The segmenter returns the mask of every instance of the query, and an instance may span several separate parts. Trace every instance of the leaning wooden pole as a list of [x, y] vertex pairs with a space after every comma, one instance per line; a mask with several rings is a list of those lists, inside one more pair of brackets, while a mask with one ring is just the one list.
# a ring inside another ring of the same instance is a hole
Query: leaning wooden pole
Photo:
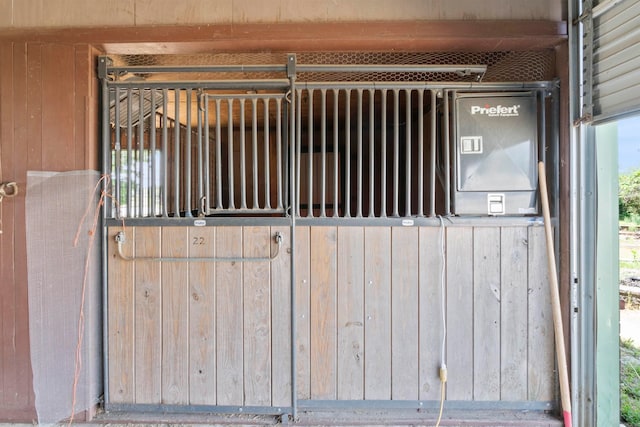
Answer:
[[546, 237], [549, 280], [554, 327], [556, 352], [559, 378], [562, 409], [565, 427], [572, 427], [571, 400], [567, 365], [562, 316], [558, 286], [558, 281], [553, 236], [550, 216], [545, 166], [543, 162], [539, 162], [538, 167], [538, 171], [540, 187], [540, 197], [543, 211], [544, 223]]

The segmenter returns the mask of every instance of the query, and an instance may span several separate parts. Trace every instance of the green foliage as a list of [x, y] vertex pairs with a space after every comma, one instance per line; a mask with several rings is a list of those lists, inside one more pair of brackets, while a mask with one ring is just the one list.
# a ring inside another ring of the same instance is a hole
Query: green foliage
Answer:
[[620, 175], [619, 180], [619, 215], [620, 219], [628, 219], [635, 223], [640, 219], [640, 168], [627, 174]]
[[621, 421], [625, 422], [629, 427], [640, 427], [640, 350], [634, 346], [632, 341], [628, 340], [626, 341], [621, 341], [620, 349], [621, 355], [620, 401], [621, 407]]

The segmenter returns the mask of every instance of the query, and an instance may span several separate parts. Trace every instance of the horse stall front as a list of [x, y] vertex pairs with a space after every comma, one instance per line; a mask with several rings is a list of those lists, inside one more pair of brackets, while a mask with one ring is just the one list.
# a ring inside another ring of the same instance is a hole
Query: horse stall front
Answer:
[[[138, 58], [100, 57], [103, 98], [104, 169], [113, 178], [105, 222], [105, 417], [176, 416], [170, 420], [210, 419], [297, 422], [301, 424], [435, 423], [444, 400], [443, 425], [512, 416], [523, 425], [561, 425], [551, 414], [557, 410], [554, 341], [548, 283], [545, 235], [538, 209], [537, 161], [544, 160], [552, 183], [557, 183], [557, 84], [543, 67], [535, 81], [523, 81], [534, 65], [545, 64], [550, 52], [493, 54], [378, 54], [216, 55], [180, 67], [188, 58], [175, 55]], [[504, 80], [504, 66], [517, 63], [509, 81], [491, 81], [492, 72]], [[446, 366], [447, 380], [443, 383], [440, 372]]]

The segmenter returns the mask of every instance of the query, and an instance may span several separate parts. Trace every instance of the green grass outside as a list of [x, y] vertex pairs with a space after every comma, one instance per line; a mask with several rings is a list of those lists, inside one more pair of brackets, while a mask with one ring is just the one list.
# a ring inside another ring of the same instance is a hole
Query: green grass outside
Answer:
[[625, 423], [628, 427], [640, 427], [640, 348], [636, 347], [631, 340], [621, 340], [620, 347], [621, 370], [620, 375], [620, 387], [621, 421]]

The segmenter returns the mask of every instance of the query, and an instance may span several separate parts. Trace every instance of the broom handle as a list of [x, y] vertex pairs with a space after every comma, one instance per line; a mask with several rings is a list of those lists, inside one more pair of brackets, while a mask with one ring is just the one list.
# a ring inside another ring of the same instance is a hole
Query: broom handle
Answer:
[[562, 315], [560, 303], [554, 245], [550, 216], [545, 167], [543, 162], [538, 162], [538, 171], [541, 195], [541, 201], [543, 213], [547, 247], [547, 254], [550, 290], [554, 328], [557, 361], [560, 386], [561, 402], [565, 427], [571, 427], [572, 423], [571, 412], [571, 398], [569, 384], [564, 337]]

